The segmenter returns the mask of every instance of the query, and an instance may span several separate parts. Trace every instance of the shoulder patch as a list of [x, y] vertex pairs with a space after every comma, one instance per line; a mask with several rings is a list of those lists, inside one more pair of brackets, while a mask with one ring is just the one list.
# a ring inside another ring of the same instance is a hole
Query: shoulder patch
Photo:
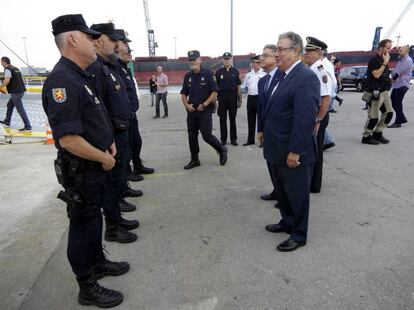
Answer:
[[323, 75], [322, 77], [322, 81], [325, 83], [327, 83], [328, 79], [328, 76], [327, 75]]
[[66, 89], [64, 88], [53, 88], [52, 91], [53, 98], [55, 102], [60, 103], [64, 103], [67, 99]]
[[320, 71], [324, 70], [324, 66], [321, 64], [317, 67], [319, 71]]

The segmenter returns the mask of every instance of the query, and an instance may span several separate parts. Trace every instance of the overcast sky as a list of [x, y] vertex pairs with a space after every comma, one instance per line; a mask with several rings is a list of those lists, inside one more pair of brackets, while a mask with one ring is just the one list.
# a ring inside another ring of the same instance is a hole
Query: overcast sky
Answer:
[[[381, 39], [397, 19], [409, 1], [405, 0], [383, 1], [385, 0], [301, 1], [256, 0], [252, 1], [234, 0], [234, 54], [260, 53], [266, 43], [276, 43], [278, 35], [283, 32], [291, 30], [300, 34], [304, 40], [306, 36], [313, 36], [327, 42], [329, 51], [360, 50], [370, 50], [372, 43], [375, 27], [383, 26]], [[0, 19], [0, 39], [25, 60], [24, 42], [22, 38], [26, 36], [26, 41], [29, 64], [33, 66], [52, 68], [59, 57], [51, 31], [51, 20], [60, 15], [82, 13], [88, 25], [105, 22], [112, 18], [117, 28], [123, 28], [128, 31], [135, 56], [148, 56], [148, 46], [142, 0], [133, 0], [110, 1], [104, 0], [55, 0], [29, 1], [15, 0], [2, 3], [2, 15]], [[155, 32], [155, 38], [158, 43], [157, 56], [175, 57], [174, 36], [176, 38], [178, 56], [185, 56], [188, 50], [197, 49], [205, 56], [218, 56], [230, 50], [230, 0], [163, 0], [148, 0], [152, 28]], [[414, 9], [412, 7], [390, 38], [396, 43], [396, 35], [401, 34], [400, 44], [414, 44]], [[25, 65], [0, 43], [0, 55], [8, 55], [18, 68]], [[114, 7], [113, 3], [123, 5]]]

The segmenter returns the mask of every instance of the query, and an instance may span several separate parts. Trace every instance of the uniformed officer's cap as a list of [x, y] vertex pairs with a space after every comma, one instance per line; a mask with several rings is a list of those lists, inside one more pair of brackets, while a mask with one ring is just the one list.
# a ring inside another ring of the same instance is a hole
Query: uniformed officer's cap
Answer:
[[312, 37], [307, 37], [306, 40], [307, 43], [305, 47], [305, 50], [326, 50], [328, 46], [327, 45], [327, 44], [320, 40], [316, 38]]
[[222, 57], [225, 59], [228, 59], [232, 58], [232, 54], [229, 52], [225, 52]]
[[251, 61], [254, 62], [261, 62], [260, 55], [256, 55], [256, 56], [251, 57]]
[[82, 15], [80, 14], [74, 14], [70, 15], [63, 15], [58, 17], [51, 22], [53, 31], [52, 32], [54, 36], [56, 36], [62, 33], [72, 31], [80, 31], [90, 35], [95, 39], [99, 38], [101, 36], [100, 32], [90, 29], [87, 25]]
[[91, 27], [91, 29], [99, 32], [108, 36], [110, 39], [118, 41], [122, 40], [122, 38], [115, 30], [114, 24], [112, 23], [101, 23], [99, 24], [93, 24]]
[[116, 29], [116, 31], [115, 29], [116, 33], [122, 37], [121, 41], [125, 42], [126, 43], [132, 42], [131, 41], [131, 40], [127, 38], [126, 34], [124, 30], [125, 29]]
[[191, 61], [193, 61], [200, 57], [201, 57], [200, 54], [201, 53], [197, 50], [190, 50], [192, 51], [188, 51], [188, 59]]

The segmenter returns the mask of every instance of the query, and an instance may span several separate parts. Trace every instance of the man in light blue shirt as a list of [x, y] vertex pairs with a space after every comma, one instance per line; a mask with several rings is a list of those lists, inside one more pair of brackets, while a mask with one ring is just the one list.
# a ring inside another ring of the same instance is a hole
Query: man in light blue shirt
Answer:
[[394, 72], [392, 76], [393, 84], [392, 86], [393, 88], [391, 95], [392, 106], [394, 110], [396, 115], [394, 123], [387, 128], [400, 128], [402, 123], [403, 124], [408, 122], [403, 112], [402, 102], [406, 92], [408, 91], [410, 85], [410, 81], [413, 68], [413, 61], [409, 55], [409, 46], [408, 45], [400, 47], [399, 52], [400, 58], [395, 68]]

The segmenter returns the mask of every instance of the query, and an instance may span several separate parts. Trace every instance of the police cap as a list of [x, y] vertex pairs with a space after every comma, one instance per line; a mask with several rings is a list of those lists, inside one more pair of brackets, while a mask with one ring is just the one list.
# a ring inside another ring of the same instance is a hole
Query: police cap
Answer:
[[261, 62], [260, 55], [256, 55], [256, 56], [251, 57], [251, 62]]
[[328, 46], [327, 45], [327, 44], [320, 40], [316, 38], [312, 37], [306, 37], [306, 41], [307, 43], [305, 47], [305, 50], [326, 50]]
[[112, 23], [102, 23], [98, 24], [93, 24], [91, 27], [91, 29], [99, 32], [106, 35], [111, 39], [117, 41], [123, 40], [122, 39], [122, 38], [115, 30], [114, 24]]
[[100, 32], [90, 29], [87, 25], [82, 15], [80, 14], [72, 14], [70, 15], [63, 15], [56, 18], [52, 21], [52, 32], [54, 36], [56, 36], [62, 33], [72, 31], [80, 31], [90, 35], [95, 39], [99, 38], [102, 34]]
[[131, 40], [127, 38], [126, 34], [124, 30], [125, 29], [117, 29], [115, 30], [118, 35], [122, 37], [121, 41], [125, 42], [126, 43], [132, 42], [131, 41]]
[[188, 51], [188, 59], [191, 61], [193, 61], [200, 57], [200, 52], [197, 50], [190, 50], [192, 51]]
[[222, 57], [225, 59], [228, 59], [232, 58], [232, 54], [229, 52], [225, 52]]

